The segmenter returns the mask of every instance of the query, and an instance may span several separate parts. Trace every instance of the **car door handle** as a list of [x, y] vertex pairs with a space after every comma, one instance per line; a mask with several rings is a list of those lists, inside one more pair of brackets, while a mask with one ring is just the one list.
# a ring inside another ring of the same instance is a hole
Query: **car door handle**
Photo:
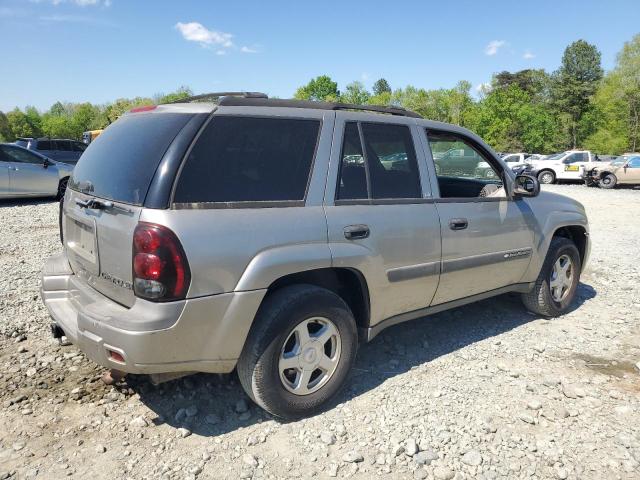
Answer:
[[468, 226], [468, 220], [464, 218], [455, 218], [450, 220], [449, 225], [450, 229], [453, 230], [462, 230], [467, 228]]
[[369, 237], [370, 233], [370, 228], [366, 225], [351, 225], [344, 228], [344, 235], [346, 239], [352, 240], [359, 239], [363, 239]]

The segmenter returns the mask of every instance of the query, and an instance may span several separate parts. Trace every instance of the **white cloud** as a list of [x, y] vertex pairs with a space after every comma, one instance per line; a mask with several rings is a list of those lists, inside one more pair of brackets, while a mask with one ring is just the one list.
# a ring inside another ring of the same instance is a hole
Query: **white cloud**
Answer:
[[258, 53], [258, 49], [256, 48], [246, 46], [242, 46], [240, 50], [243, 53]]
[[506, 45], [506, 42], [503, 40], [493, 40], [486, 46], [484, 51], [486, 55], [491, 56], [492, 56], [498, 53], [498, 50], [502, 47]]
[[531, 52], [527, 50], [523, 55], [523, 59], [528, 60], [535, 58], [536, 55]]
[[[208, 29], [198, 22], [191, 22], [185, 23], [179, 22], [174, 26], [182, 35], [185, 40], [199, 43], [202, 47], [216, 47], [220, 49], [231, 48], [233, 45], [232, 39], [233, 35], [231, 34]], [[221, 54], [219, 52], [225, 50], [219, 50], [215, 53]]]

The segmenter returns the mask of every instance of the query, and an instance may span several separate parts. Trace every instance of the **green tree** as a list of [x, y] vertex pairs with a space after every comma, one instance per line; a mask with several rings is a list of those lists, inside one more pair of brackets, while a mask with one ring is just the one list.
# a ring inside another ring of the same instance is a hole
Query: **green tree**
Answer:
[[595, 126], [595, 131], [586, 139], [585, 144], [588, 148], [604, 153], [620, 154], [626, 151], [637, 151], [640, 147], [640, 33], [630, 41], [625, 44], [622, 50], [618, 55], [615, 68], [605, 76], [593, 99], [593, 112], [589, 119]]
[[567, 47], [563, 55], [561, 67], [554, 74], [554, 79], [552, 87], [553, 102], [558, 111], [565, 114], [568, 121], [567, 128], [569, 136], [566, 146], [577, 147], [588, 133], [581, 129], [580, 123], [590, 107], [590, 101], [596, 90], [599, 82], [602, 78], [603, 72], [601, 65], [601, 55], [597, 48], [583, 40], [578, 40]]
[[5, 142], [14, 141], [15, 137], [11, 129], [7, 116], [0, 110], [0, 141]]
[[294, 94], [294, 98], [302, 100], [329, 101], [337, 101], [340, 96], [338, 89], [337, 83], [332, 80], [328, 75], [321, 75], [312, 80], [306, 85], [299, 88]]
[[178, 101], [193, 96], [193, 92], [190, 87], [184, 86], [180, 86], [176, 91], [165, 94], [160, 94], [155, 96], [155, 103], [160, 104], [164, 104]]
[[362, 83], [363, 82], [355, 81], [346, 86], [345, 91], [341, 94], [340, 99], [341, 102], [350, 104], [363, 105], [368, 103], [371, 97], [371, 95], [366, 89]]
[[30, 123], [30, 119], [26, 114], [16, 107], [13, 111], [7, 113], [7, 119], [10, 127], [13, 133], [14, 138], [21, 137], [38, 137], [38, 130]]
[[373, 88], [373, 92], [375, 96], [379, 96], [385, 93], [389, 93], [389, 95], [392, 91], [390, 86], [387, 80], [383, 78], [380, 78], [374, 83]]

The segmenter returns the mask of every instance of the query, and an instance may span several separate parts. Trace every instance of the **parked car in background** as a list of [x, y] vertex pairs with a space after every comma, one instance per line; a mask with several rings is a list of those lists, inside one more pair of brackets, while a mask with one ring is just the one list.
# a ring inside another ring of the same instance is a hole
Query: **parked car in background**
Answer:
[[[525, 162], [529, 155], [525, 153], [512, 153], [508, 154], [503, 154], [502, 159], [512, 170], [519, 166], [524, 166], [527, 164]], [[495, 178], [495, 172], [487, 162], [480, 162], [477, 166], [476, 171], [476, 175], [487, 178]]]
[[103, 129], [96, 129], [98, 130], [94, 130], [83, 132], [83, 144], [88, 145], [98, 137], [103, 131]]
[[525, 160], [525, 162], [530, 163], [536, 161], [543, 160], [548, 157], [548, 155], [538, 154], [531, 154], [533, 155], [529, 155]]
[[[52, 333], [74, 343], [92, 360], [118, 373], [151, 374], [154, 382], [197, 371], [227, 373], [236, 369], [243, 389], [260, 406], [278, 417], [295, 418], [320, 412], [348, 380], [361, 339], [368, 342], [387, 327], [507, 292], [520, 292], [526, 309], [546, 317], [560, 316], [570, 310], [589, 251], [588, 222], [583, 205], [569, 198], [541, 190], [536, 177], [516, 177], [479, 137], [461, 127], [428, 120], [401, 108], [276, 99], [255, 93], [226, 95], [216, 103], [180, 103], [134, 109], [111, 124], [76, 166], [66, 194], [61, 219], [65, 249], [48, 260], [42, 274], [41, 295], [53, 321]], [[436, 173], [437, 151], [462, 153], [448, 156], [457, 174]], [[495, 169], [495, 179], [478, 178], [466, 172], [468, 161], [475, 169], [479, 160]]]
[[88, 146], [83, 143], [78, 141], [67, 139], [35, 138], [18, 138], [15, 143], [20, 146], [37, 152], [55, 161], [71, 164], [75, 164]]
[[600, 188], [611, 189], [621, 184], [636, 185], [640, 185], [640, 153], [627, 153], [610, 162], [604, 162], [594, 167], [587, 169], [586, 166], [583, 170], [583, 178], [587, 186], [599, 186]]
[[559, 180], [574, 181], [582, 181], [582, 167], [589, 168], [593, 167], [598, 161], [597, 156], [590, 151], [580, 150], [571, 150], [550, 155], [543, 159], [528, 162], [528, 167], [523, 171], [536, 176], [541, 184], [552, 184]]
[[17, 145], [4, 143], [0, 145], [0, 198], [38, 197], [43, 196], [50, 196], [63, 197], [66, 190], [67, 183], [73, 169], [72, 165], [52, 160], [41, 154]]
[[436, 173], [444, 175], [460, 175], [472, 177], [475, 175], [476, 169], [483, 160], [477, 154], [474, 150], [465, 145], [459, 145], [442, 152], [434, 152], [433, 156], [435, 164]]

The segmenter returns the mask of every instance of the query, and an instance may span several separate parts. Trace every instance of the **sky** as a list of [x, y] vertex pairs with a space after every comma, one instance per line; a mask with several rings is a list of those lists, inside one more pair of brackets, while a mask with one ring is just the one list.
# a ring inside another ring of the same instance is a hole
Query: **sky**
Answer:
[[459, 80], [469, 80], [475, 89], [489, 81], [494, 73], [529, 68], [558, 69], [565, 46], [581, 38], [599, 47], [605, 71], [614, 67], [616, 54], [640, 29], [640, 0], [632, 0], [440, 1], [305, 1], [125, 0], [0, 0], [0, 111], [31, 105], [44, 111], [57, 101], [104, 103], [120, 98], [168, 93], [185, 84], [196, 93], [236, 90], [258, 91], [289, 99], [297, 88], [317, 75], [328, 74], [343, 88], [356, 79], [370, 88], [378, 77], [385, 77], [394, 89], [408, 85], [429, 89], [453, 87]]

